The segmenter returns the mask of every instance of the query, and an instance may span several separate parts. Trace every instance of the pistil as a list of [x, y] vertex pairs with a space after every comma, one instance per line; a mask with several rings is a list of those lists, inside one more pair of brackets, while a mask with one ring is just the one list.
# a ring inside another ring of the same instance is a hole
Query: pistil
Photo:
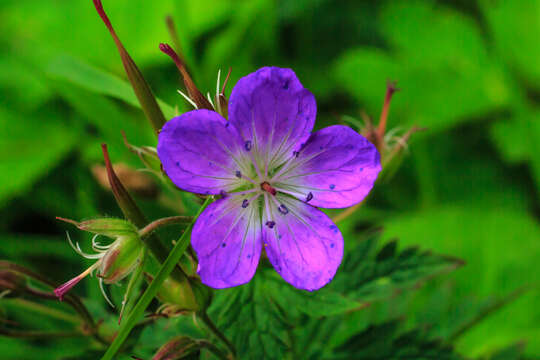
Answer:
[[262, 190], [267, 192], [274, 196], [275, 196], [277, 192], [275, 188], [272, 187], [269, 183], [265, 181], [266, 182], [261, 183], [261, 188]]

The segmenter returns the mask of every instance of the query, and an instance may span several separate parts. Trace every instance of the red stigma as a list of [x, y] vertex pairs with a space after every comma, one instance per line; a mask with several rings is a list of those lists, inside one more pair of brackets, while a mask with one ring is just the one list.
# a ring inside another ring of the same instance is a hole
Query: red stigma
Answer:
[[275, 196], [277, 192], [275, 188], [273, 188], [268, 182], [265, 182], [261, 183], [261, 188], [262, 190], [267, 192]]

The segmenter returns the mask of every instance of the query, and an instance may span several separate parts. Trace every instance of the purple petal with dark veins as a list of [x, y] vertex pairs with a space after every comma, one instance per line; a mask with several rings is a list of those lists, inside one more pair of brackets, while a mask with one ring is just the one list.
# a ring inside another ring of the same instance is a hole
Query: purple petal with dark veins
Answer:
[[238, 129], [246, 145], [246, 151], [256, 151], [268, 161], [280, 164], [294, 152], [300, 148], [301, 144], [307, 140], [313, 127], [316, 115], [316, 104], [314, 96], [304, 88], [292, 70], [274, 67], [265, 67], [240, 79], [232, 90], [229, 105], [229, 120]]
[[225, 199], [218, 200], [207, 207], [197, 220], [192, 231], [191, 243], [199, 260], [198, 273], [203, 283], [214, 288], [224, 288], [236, 286], [249, 282], [255, 273], [259, 261], [261, 250], [261, 223], [259, 213], [259, 207], [251, 205], [245, 208], [242, 207], [243, 197], [239, 196], [232, 196]]
[[226, 126], [227, 122], [222, 116], [215, 112], [206, 110], [195, 110], [183, 114], [170, 120], [163, 126], [158, 139], [157, 151], [165, 172], [173, 182], [181, 189], [192, 192], [206, 194], [219, 194], [221, 190], [231, 190], [238, 182], [237, 171], [243, 171], [240, 167], [241, 161], [235, 161], [235, 156], [242, 144], [236, 131], [233, 126]]
[[347, 126], [335, 125], [314, 132], [299, 153], [299, 157], [289, 165], [289, 170], [284, 170], [275, 186], [279, 192], [279, 188], [293, 192], [301, 201], [310, 198], [309, 205], [326, 208], [341, 208], [351, 206], [362, 201], [370, 191], [381, 169], [380, 158], [378, 151], [368, 140]]
[[285, 204], [290, 211], [286, 214], [277, 213], [277, 209], [272, 210], [275, 224], [272, 228], [263, 227], [263, 241], [268, 258], [278, 273], [289, 283], [297, 288], [311, 291], [319, 289], [332, 280], [342, 260], [343, 254], [343, 238], [339, 230], [326, 214], [311, 206], [300, 201], [278, 194], [278, 201]]

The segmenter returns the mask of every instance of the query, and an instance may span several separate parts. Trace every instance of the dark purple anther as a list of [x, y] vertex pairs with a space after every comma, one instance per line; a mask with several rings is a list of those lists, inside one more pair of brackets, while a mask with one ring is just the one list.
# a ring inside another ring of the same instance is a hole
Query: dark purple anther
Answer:
[[306, 202], [308, 202], [313, 199], [313, 195], [312, 192], [309, 192], [306, 198]]
[[249, 201], [246, 199], [244, 199], [242, 203], [242, 208], [247, 208], [248, 204], [249, 206]]
[[252, 142], [249, 140], [245, 142], [244, 146], [246, 150], [246, 151], [250, 151], [252, 147]]
[[222, 197], [223, 198], [225, 198], [229, 195], [224, 191], [226, 190], [222, 190], [221, 189], [220, 194]]
[[299, 155], [299, 152], [297, 151], [293, 151], [293, 155], [296, 159]]
[[288, 213], [289, 211], [287, 207], [283, 204], [282, 204], [278, 207], [278, 211], [283, 215], [289, 214]]
[[334, 184], [330, 184], [329, 187], [332, 191], [335, 187], [335, 185]]
[[236, 177], [241, 178], [242, 176], [241, 171], [237, 170], [235, 174]]
[[271, 229], [275, 226], [276, 223], [273, 221], [268, 221], [264, 224], [267, 226]]

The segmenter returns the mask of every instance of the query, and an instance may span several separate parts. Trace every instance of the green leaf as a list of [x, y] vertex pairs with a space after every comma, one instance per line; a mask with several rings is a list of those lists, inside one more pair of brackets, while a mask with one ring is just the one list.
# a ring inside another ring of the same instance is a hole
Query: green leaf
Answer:
[[[540, 269], [536, 254], [540, 252], [540, 226], [535, 218], [523, 210], [517, 211], [505, 208], [472, 207], [468, 204], [461, 206], [452, 205], [435, 207], [385, 220], [385, 236], [400, 236], [402, 244], [412, 244], [421, 243], [425, 246], [436, 247], [441, 251], [452, 253], [467, 261], [467, 266], [457, 272], [452, 280], [456, 283], [446, 298], [439, 296], [432, 300], [435, 304], [459, 302], [464, 294], [474, 294], [479, 297], [504, 296], [515, 290], [517, 278], [522, 285], [534, 285]], [[484, 353], [488, 348], [498, 347], [513, 341], [517, 338], [531, 338], [539, 335], [536, 319], [540, 313], [534, 304], [538, 302], [540, 295], [539, 291], [531, 291], [483, 321], [459, 339], [459, 349], [464, 353], [474, 355]], [[443, 334], [445, 326], [453, 329], [455, 322], [446, 325], [438, 322], [436, 325]], [[531, 352], [538, 352], [539, 348], [537, 343], [532, 342], [529, 347]], [[432, 310], [423, 317], [432, 319], [436, 311]], [[485, 333], [491, 334], [487, 339]], [[491, 331], [496, 328], [496, 332]]]
[[357, 299], [365, 303], [382, 300], [393, 296], [397, 293], [406, 289], [417, 287], [432, 277], [443, 274], [456, 269], [464, 264], [462, 260], [452, 257], [434, 254], [429, 251], [422, 251], [415, 247], [408, 247], [401, 251], [397, 250], [397, 241], [393, 240], [384, 245], [380, 250], [376, 250], [378, 240], [376, 236], [361, 243], [359, 248], [349, 250], [339, 274], [328, 288], [343, 292], [347, 297]]
[[286, 342], [286, 331], [290, 326], [284, 316], [283, 310], [274, 301], [272, 294], [279, 294], [282, 289], [279, 285], [260, 276], [256, 276], [249, 284], [230, 289], [218, 291], [211, 308], [217, 321], [217, 326], [225, 332], [235, 345], [237, 350], [239, 359], [283, 359], [288, 346]]
[[340, 56], [333, 67], [339, 84], [354, 98], [365, 106], [369, 114], [376, 117], [380, 111], [387, 79], [396, 80], [401, 91], [393, 97], [389, 119], [390, 128], [398, 125], [415, 124], [430, 128], [430, 133], [446, 129], [473, 117], [477, 118], [507, 104], [511, 94], [501, 69], [489, 57], [478, 28], [474, 22], [464, 15], [441, 6], [436, 7], [429, 2], [386, 2], [380, 14], [380, 29], [391, 48], [392, 52], [373, 48], [350, 49]]
[[66, 126], [54, 119], [48, 118], [46, 114], [32, 115], [30, 127], [28, 117], [22, 114], [13, 113], [0, 107], [0, 127], [3, 133], [10, 136], [0, 136], [0, 186], [0, 207], [4, 206], [9, 199], [25, 191], [42, 176], [46, 174], [73, 148], [76, 139], [73, 132]]
[[[68, 55], [60, 55], [51, 61], [47, 69], [48, 75], [55, 79], [69, 81], [85, 89], [98, 93], [114, 97], [124, 101], [129, 104], [140, 108], [139, 102], [129, 83], [113, 75], [92, 66], [83, 61]], [[173, 108], [158, 99], [158, 103], [167, 119], [174, 116], [175, 112]]]
[[521, 107], [517, 107], [509, 119], [503, 119], [493, 124], [491, 128], [491, 137], [505, 160], [511, 163], [520, 163], [524, 162], [528, 163], [531, 168], [536, 183], [537, 189], [540, 189], [540, 158], [537, 153], [537, 148], [540, 141], [540, 109], [526, 106]]
[[538, 34], [540, 34], [540, 23], [539, 19], [540, 9], [540, 5], [539, 1], [524, 0], [502, 1], [493, 2], [485, 0], [480, 2], [483, 15], [489, 26], [490, 35], [494, 40], [494, 45], [500, 56], [511, 65], [512, 70], [516, 70], [523, 79], [531, 85], [540, 90], [540, 65], [538, 61], [540, 57], [540, 43], [538, 40]]
[[464, 359], [461, 355], [457, 354], [450, 345], [446, 345], [440, 341], [428, 338], [425, 332], [419, 329], [415, 329], [407, 331], [402, 331], [400, 322], [395, 320], [384, 323], [372, 325], [348, 339], [347, 341], [335, 349], [336, 355], [331, 359], [359, 359], [373, 360], [422, 359], [457, 360]]
[[518, 342], [520, 343], [513, 344], [507, 347], [497, 350], [489, 355], [481, 357], [480, 360], [515, 360], [526, 359], [522, 358], [525, 348], [525, 342]]

